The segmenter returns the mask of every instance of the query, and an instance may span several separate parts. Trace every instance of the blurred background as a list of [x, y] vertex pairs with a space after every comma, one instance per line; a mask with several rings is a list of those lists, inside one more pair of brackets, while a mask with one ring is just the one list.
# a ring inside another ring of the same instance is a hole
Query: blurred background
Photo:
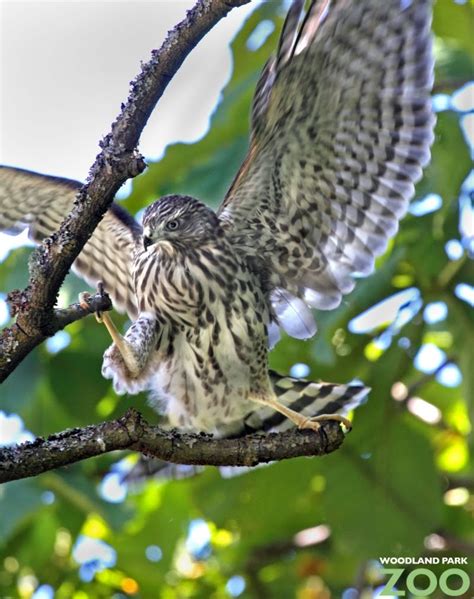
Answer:
[[[361, 280], [337, 311], [318, 313], [319, 334], [309, 343], [285, 338], [271, 354], [271, 367], [295, 376], [341, 382], [360, 379], [373, 389], [368, 402], [354, 413], [354, 429], [340, 450], [322, 459], [295, 459], [230, 477], [211, 467], [191, 478], [130, 486], [122, 482], [137, 456], [117, 453], [0, 487], [0, 596], [40, 599], [228, 597], [317, 599], [378, 597], [385, 584], [380, 557], [468, 557], [472, 573], [474, 560], [474, 478], [471, 425], [474, 417], [474, 333], [473, 210], [474, 84], [473, 1], [437, 0], [434, 10], [436, 77], [433, 102], [438, 118], [431, 163], [397, 235], [370, 278]], [[140, 63], [193, 3], [189, 2], [1, 2], [1, 50], [0, 139], [1, 163], [83, 180], [98, 150], [97, 142], [115, 116]], [[172, 192], [192, 194], [217, 207], [247, 150], [249, 107], [259, 72], [276, 44], [288, 2], [253, 2], [222, 21], [196, 49], [171, 84], [145, 131], [141, 147], [150, 167], [119, 194], [122, 204], [136, 215], [157, 196]], [[105, 329], [89, 317], [66, 328], [30, 355], [0, 388], [0, 444], [8, 444], [121, 415], [132, 405], [154, 423], [159, 418], [147, 407], [145, 395], [118, 398], [100, 374], [102, 352], [110, 344]], [[29, 249], [24, 239], [0, 235], [0, 325], [9, 324], [5, 292], [26, 285]], [[73, 302], [86, 285], [70, 274], [59, 299], [63, 305]], [[403, 590], [409, 567], [399, 583]], [[438, 589], [430, 597], [444, 597]], [[438, 575], [447, 567], [432, 568]]]

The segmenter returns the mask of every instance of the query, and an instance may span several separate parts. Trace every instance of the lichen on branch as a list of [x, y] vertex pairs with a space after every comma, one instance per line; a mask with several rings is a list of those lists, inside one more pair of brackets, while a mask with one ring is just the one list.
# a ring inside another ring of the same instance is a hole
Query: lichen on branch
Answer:
[[174, 430], [167, 430], [151, 425], [134, 409], [130, 409], [123, 417], [87, 427], [67, 430], [44, 439], [40, 437], [33, 441], [10, 447], [0, 448], [0, 483], [35, 476], [48, 471], [113, 451], [130, 449], [172, 463], [191, 465], [236, 466], [254, 466], [261, 463], [303, 456], [320, 456], [328, 454], [339, 448], [345, 438], [339, 423], [329, 421], [324, 423], [318, 431], [293, 429], [282, 433], [255, 434], [229, 439], [218, 439], [206, 434], [181, 433]]

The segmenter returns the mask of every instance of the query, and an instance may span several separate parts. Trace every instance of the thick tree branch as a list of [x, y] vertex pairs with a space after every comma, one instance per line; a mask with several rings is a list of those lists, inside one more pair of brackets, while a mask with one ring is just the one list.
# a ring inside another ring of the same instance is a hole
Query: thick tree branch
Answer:
[[73, 262], [111, 204], [117, 191], [128, 178], [136, 176], [145, 169], [144, 160], [136, 149], [142, 131], [153, 109], [170, 81], [189, 53], [212, 27], [234, 7], [246, 4], [249, 0], [199, 0], [194, 8], [188, 12], [186, 18], [170, 32], [159, 50], [153, 51], [151, 59], [143, 66], [139, 75], [131, 84], [131, 92], [118, 117], [112, 125], [110, 133], [99, 143], [102, 149], [91, 169], [87, 182], [78, 193], [74, 208], [62, 224], [59, 230], [34, 251], [30, 260], [30, 277], [28, 287], [16, 297], [18, 310], [16, 324], [4, 330], [0, 336], [0, 382], [6, 378], [33, 348], [60, 328], [54, 310], [59, 290]]
[[181, 464], [227, 466], [254, 466], [260, 463], [303, 456], [321, 456], [337, 450], [345, 439], [339, 423], [326, 421], [318, 432], [293, 430], [282, 433], [256, 434], [233, 439], [219, 439], [203, 434], [187, 434], [164, 430], [159, 427], [148, 424], [137, 411], [130, 409], [122, 418], [83, 428], [70, 429], [58, 434], [51, 435], [48, 439], [38, 438], [34, 441], [0, 449], [0, 483], [30, 477], [95, 456], [105, 454], [115, 450], [131, 449], [170, 462]]

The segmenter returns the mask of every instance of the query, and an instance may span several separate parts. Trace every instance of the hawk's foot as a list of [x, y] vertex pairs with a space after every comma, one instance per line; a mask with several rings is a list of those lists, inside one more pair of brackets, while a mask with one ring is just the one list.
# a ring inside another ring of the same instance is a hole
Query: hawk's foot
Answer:
[[330, 421], [335, 421], [339, 422], [344, 425], [344, 426], [348, 433], [352, 429], [352, 424], [350, 420], [339, 414], [325, 414], [309, 418], [302, 417], [303, 420], [298, 425], [298, 429], [306, 429], [319, 430], [321, 422]]
[[88, 292], [85, 291], [80, 293], [79, 294], [78, 298], [80, 306], [85, 310], [89, 310], [89, 306], [87, 301], [91, 296], [92, 295]]
[[[79, 302], [80, 306], [84, 309], [88, 309], [88, 305], [87, 301], [92, 295], [88, 292], [80, 292], [79, 295]], [[106, 293], [104, 289], [104, 285], [102, 281], [97, 282], [97, 293], [103, 297]], [[104, 320], [102, 312], [98, 311], [95, 313], [96, 321], [103, 324]], [[109, 324], [112, 324], [112, 327], [115, 328], [110, 318], [109, 319]]]
[[325, 414], [313, 417], [307, 417], [284, 405], [274, 398], [262, 397], [255, 396], [250, 398], [256, 402], [272, 408], [276, 411], [284, 415], [300, 429], [308, 429], [318, 431], [321, 426], [321, 422], [329, 420], [334, 420], [343, 424], [348, 432], [352, 427], [350, 420], [339, 414]]
[[[141, 370], [132, 347], [124, 338], [120, 333], [108, 313], [97, 312], [95, 316], [97, 321], [104, 324], [112, 338], [113, 344], [109, 349], [116, 348], [126, 368], [132, 377], [137, 376]], [[84, 309], [88, 309], [87, 300], [91, 295], [87, 292], [83, 292], [79, 294], [79, 303]], [[98, 293], [104, 293], [104, 288], [102, 282], [99, 282], [97, 287]], [[109, 376], [105, 378], [113, 378]]]
[[[85, 310], [89, 309], [88, 301], [91, 297], [91, 293], [85, 291], [80, 293], [79, 294], [79, 303], [81, 307]], [[95, 312], [95, 317], [97, 321], [97, 322], [102, 323], [103, 321], [102, 312], [98, 311]], [[99, 288], [99, 293], [103, 294], [103, 287]]]

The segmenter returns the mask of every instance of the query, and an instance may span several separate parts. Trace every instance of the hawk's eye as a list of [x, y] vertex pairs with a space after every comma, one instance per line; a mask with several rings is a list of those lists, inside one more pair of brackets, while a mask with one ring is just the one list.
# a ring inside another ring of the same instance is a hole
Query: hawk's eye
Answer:
[[172, 220], [166, 223], [166, 229], [169, 230], [175, 230], [178, 228], [179, 224], [178, 220]]

